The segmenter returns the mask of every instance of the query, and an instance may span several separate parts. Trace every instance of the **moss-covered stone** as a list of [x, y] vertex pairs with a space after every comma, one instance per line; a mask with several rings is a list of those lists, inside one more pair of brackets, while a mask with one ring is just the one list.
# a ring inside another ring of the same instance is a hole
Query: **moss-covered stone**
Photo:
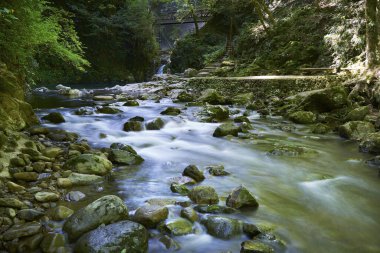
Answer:
[[63, 116], [60, 112], [52, 112], [47, 115], [42, 117], [42, 119], [46, 120], [52, 123], [57, 124], [65, 122], [65, 120]]
[[259, 241], [255, 241], [249, 240], [250, 241], [246, 241], [241, 244], [241, 249], [240, 253], [273, 253], [275, 252], [273, 248], [268, 245], [264, 243]]
[[346, 118], [349, 121], [360, 121], [364, 120], [366, 116], [370, 113], [371, 109], [370, 106], [364, 106], [356, 108], [349, 112]]
[[375, 132], [377, 133], [371, 133], [365, 136], [362, 140], [359, 146], [359, 149], [361, 152], [374, 154], [376, 155], [380, 154], [380, 132]]
[[193, 179], [197, 182], [200, 182], [204, 180], [205, 178], [205, 177], [202, 171], [199, 170], [197, 166], [193, 165], [188, 165], [184, 170], [182, 174], [183, 176], [187, 176]]
[[110, 161], [111, 161], [118, 164], [131, 165], [136, 165], [141, 164], [144, 160], [142, 157], [134, 153], [132, 153], [128, 151], [122, 150], [112, 149], [109, 154], [109, 157]]
[[117, 114], [122, 112], [121, 110], [116, 108], [105, 106], [98, 108], [96, 112], [98, 113], [107, 114]]
[[179, 218], [172, 220], [168, 220], [163, 223], [159, 224], [159, 229], [161, 232], [169, 234], [175, 236], [179, 236], [189, 234], [193, 232], [192, 224], [189, 220], [181, 218]]
[[240, 130], [240, 127], [234, 124], [230, 123], [225, 123], [216, 128], [216, 129], [213, 134], [214, 137], [223, 137], [229, 135], [235, 136], [237, 137]]
[[122, 105], [127, 106], [134, 107], [135, 106], [139, 106], [139, 102], [135, 100], [129, 100], [127, 101]]
[[169, 107], [160, 113], [163, 115], [176, 116], [180, 114], [181, 114], [181, 110], [178, 108], [173, 107]]
[[112, 163], [107, 159], [101, 156], [92, 154], [83, 154], [76, 157], [70, 159], [65, 163], [63, 167], [65, 170], [69, 170], [83, 174], [87, 174], [104, 175], [108, 173], [112, 168]]
[[208, 89], [204, 90], [198, 100], [202, 102], [211, 104], [215, 105], [219, 105], [227, 103], [226, 102], [226, 100], [217, 90], [213, 89]]
[[195, 186], [190, 192], [188, 196], [194, 203], [199, 204], [217, 204], [219, 203], [219, 199], [218, 195], [215, 190], [215, 189], [209, 186]]
[[140, 131], [144, 130], [143, 129], [143, 124], [139, 121], [133, 121], [129, 120], [131, 121], [126, 122], [123, 127], [123, 130], [127, 132]]
[[167, 219], [169, 212], [167, 207], [161, 206], [151, 205], [147, 205], [137, 209], [134, 216], [134, 220], [148, 228], [154, 228], [161, 222]]
[[238, 220], [225, 217], [215, 216], [208, 216], [204, 221], [203, 219], [202, 224], [204, 224], [209, 234], [218, 238], [225, 239], [229, 239], [238, 235], [242, 234], [243, 230], [243, 224], [242, 222]]
[[250, 193], [248, 189], [243, 186], [239, 186], [232, 191], [227, 198], [226, 203], [227, 207], [238, 208], [248, 207], [257, 208], [259, 205], [257, 201], [254, 196]]
[[373, 133], [375, 132], [375, 128], [372, 123], [363, 121], [351, 121], [339, 127], [339, 132], [340, 136], [344, 138], [356, 140], [360, 140], [367, 136], [368, 134]]
[[149, 130], [159, 130], [163, 128], [165, 124], [165, 123], [161, 118], [157, 118], [151, 121], [146, 124], [146, 129]]
[[289, 119], [295, 123], [300, 124], [311, 124], [315, 122], [316, 121], [316, 117], [314, 113], [313, 112], [305, 111], [298, 111], [293, 113], [292, 112], [289, 116]]

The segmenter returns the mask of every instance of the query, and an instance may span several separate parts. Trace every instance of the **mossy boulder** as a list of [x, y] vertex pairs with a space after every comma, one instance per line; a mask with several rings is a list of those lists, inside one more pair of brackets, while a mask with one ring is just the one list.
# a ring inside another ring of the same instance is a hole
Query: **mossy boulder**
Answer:
[[63, 116], [60, 112], [52, 112], [47, 115], [42, 117], [43, 120], [46, 120], [52, 123], [57, 124], [65, 122], [65, 118]]
[[199, 204], [217, 204], [219, 203], [219, 199], [218, 195], [215, 190], [215, 189], [209, 186], [195, 186], [190, 192], [188, 196], [194, 203]]
[[211, 175], [216, 176], [225, 176], [230, 175], [230, 173], [226, 171], [225, 170], [224, 166], [222, 165], [210, 165], [212, 166], [207, 166], [206, 168]]
[[206, 116], [206, 121], [211, 122], [216, 121], [214, 122], [219, 122], [224, 121], [228, 119], [230, 115], [230, 112], [228, 108], [224, 106], [218, 105], [214, 106], [206, 106], [202, 114]]
[[172, 183], [170, 187], [170, 188], [173, 193], [177, 193], [181, 195], [189, 195], [187, 194], [191, 191], [184, 185], [183, 185], [176, 183]]
[[154, 228], [161, 222], [167, 219], [169, 212], [167, 207], [154, 205], [147, 205], [137, 209], [134, 216], [134, 221], [135, 221], [143, 225], [148, 228]]
[[178, 108], [173, 107], [169, 107], [160, 113], [162, 114], [161, 115], [177, 116], [177, 115], [181, 114], [181, 110]]
[[292, 113], [289, 115], [289, 119], [293, 122], [299, 124], [311, 124], [315, 122], [316, 120], [316, 116], [313, 112], [307, 111], [299, 111]]
[[168, 220], [160, 224], [158, 228], [163, 233], [164, 233], [175, 236], [180, 236], [192, 233], [193, 229], [193, 225], [189, 220], [181, 218], [179, 218], [172, 220]]
[[362, 140], [359, 146], [359, 149], [361, 152], [375, 154], [375, 155], [379, 155], [380, 153], [380, 132], [375, 132], [377, 133], [371, 133], [365, 136]]
[[161, 118], [157, 118], [151, 121], [146, 124], [146, 129], [149, 130], [159, 130], [163, 128], [165, 124], [165, 123]]
[[275, 252], [273, 248], [270, 246], [264, 243], [259, 241], [249, 240], [250, 241], [246, 241], [241, 244], [241, 249], [240, 253], [273, 253]]
[[317, 155], [318, 153], [317, 151], [312, 149], [301, 146], [293, 145], [285, 145], [281, 144], [279, 145], [275, 145], [274, 149], [269, 150], [267, 154], [270, 155], [275, 156], [294, 157], [313, 157]]
[[350, 121], [339, 127], [339, 135], [344, 138], [355, 140], [360, 140], [367, 136], [368, 134], [373, 133], [375, 132], [375, 128], [373, 124], [369, 122], [361, 121]]
[[225, 239], [230, 239], [243, 233], [243, 224], [242, 222], [238, 220], [225, 217], [215, 216], [208, 216], [206, 219], [202, 220], [202, 224], [206, 227], [207, 231], [209, 234], [218, 238]]
[[247, 188], [243, 186], [239, 186], [232, 191], [227, 198], [226, 203], [228, 207], [236, 208], [237, 209], [247, 207], [257, 208], [259, 205], [257, 201], [253, 195], [251, 194]]
[[337, 109], [344, 108], [348, 103], [348, 93], [346, 87], [340, 86], [335, 86], [329, 88], [307, 92], [302, 96], [304, 96], [300, 104], [300, 107], [307, 111], [318, 112], [318, 113], [329, 112]]
[[75, 245], [74, 252], [78, 253], [87, 252], [99, 252], [118, 253], [122, 252], [135, 253], [146, 253], [148, 249], [149, 232], [141, 225], [131, 221], [121, 221], [116, 223], [100, 227], [83, 235]]
[[143, 124], [139, 121], [132, 121], [130, 120], [124, 124], [123, 129], [123, 130], [127, 132], [131, 132], [136, 131], [134, 132], [141, 131], [143, 130]]
[[127, 106], [134, 107], [135, 106], [139, 106], [139, 102], [135, 100], [129, 100], [127, 101], [122, 105]]
[[192, 222], [193, 222], [197, 221], [199, 217], [198, 216], [198, 215], [194, 209], [190, 207], [185, 207], [187, 208], [182, 209], [180, 213], [181, 217], [186, 219]]
[[232, 98], [232, 102], [235, 104], [240, 105], [246, 105], [251, 104], [254, 98], [254, 94], [250, 92], [249, 93], [245, 93], [237, 95]]
[[70, 240], [74, 240], [78, 238], [85, 233], [95, 229], [102, 224], [106, 225], [112, 223], [122, 220], [128, 219], [128, 209], [123, 200], [116, 196], [110, 195], [99, 198], [85, 207], [77, 211], [72, 215], [68, 218], [64, 224], [63, 229], [68, 235]]
[[180, 102], [193, 102], [194, 100], [194, 96], [191, 94], [185, 91], [183, 91], [179, 93], [177, 97], [177, 100]]
[[117, 114], [122, 112], [121, 110], [116, 108], [105, 106], [98, 108], [96, 112], [98, 113], [107, 114]]
[[236, 210], [232, 208], [218, 205], [206, 205], [202, 204], [204, 205], [198, 205], [194, 207], [195, 210], [200, 213], [218, 214], [227, 214], [234, 213]]
[[141, 156], [140, 156], [134, 153], [127, 151], [122, 150], [112, 149], [109, 154], [109, 159], [114, 163], [126, 165], [138, 165], [145, 161], [144, 160]]
[[331, 130], [331, 129], [328, 125], [320, 123], [318, 123], [314, 125], [311, 128], [311, 132], [315, 134], [326, 134], [330, 132]]
[[72, 173], [71, 173], [68, 178], [59, 178], [63, 180], [62, 181], [61, 183], [58, 181], [62, 187], [77, 186], [92, 185], [95, 183], [102, 181], [102, 177], [100, 176], [90, 174]]
[[77, 156], [68, 160], [64, 165], [63, 167], [65, 170], [69, 170], [83, 174], [105, 175], [106, 174], [112, 169], [112, 163], [107, 159], [101, 156], [92, 154], [83, 154], [78, 156]]
[[60, 252], [60, 250], [66, 246], [66, 242], [65, 237], [63, 234], [55, 233], [48, 233], [46, 234], [45, 234], [40, 246], [42, 250], [42, 252], [47, 253]]
[[346, 120], [351, 121], [360, 121], [364, 120], [366, 116], [370, 113], [371, 109], [370, 106], [364, 106], [356, 108], [349, 112], [346, 118]]
[[214, 105], [218, 105], [225, 104], [226, 102], [226, 100], [217, 90], [213, 89], [206, 89], [208, 90], [204, 90], [198, 100], [201, 102], [206, 103], [208, 103]]
[[237, 137], [239, 132], [241, 131], [240, 127], [232, 123], [226, 123], [222, 124], [218, 127], [216, 129], [213, 134], [214, 137], [223, 137], [229, 135], [231, 135]]
[[183, 176], [187, 176], [193, 179], [197, 182], [200, 182], [204, 180], [205, 178], [205, 177], [202, 171], [199, 170], [197, 166], [193, 165], [188, 165], [184, 170], [182, 174]]

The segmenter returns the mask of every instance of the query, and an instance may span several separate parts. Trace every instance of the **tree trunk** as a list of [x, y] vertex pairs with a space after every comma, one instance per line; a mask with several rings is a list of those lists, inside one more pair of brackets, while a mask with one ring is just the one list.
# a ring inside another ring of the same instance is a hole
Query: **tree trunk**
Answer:
[[199, 29], [198, 18], [193, 8], [191, 8], [191, 15], [193, 19], [195, 27], [195, 31], [196, 35], [199, 35]]
[[366, 16], [366, 64], [367, 68], [372, 68], [376, 65], [377, 61], [377, 49], [378, 45], [377, 22], [377, 0], [366, 0], [365, 10]]

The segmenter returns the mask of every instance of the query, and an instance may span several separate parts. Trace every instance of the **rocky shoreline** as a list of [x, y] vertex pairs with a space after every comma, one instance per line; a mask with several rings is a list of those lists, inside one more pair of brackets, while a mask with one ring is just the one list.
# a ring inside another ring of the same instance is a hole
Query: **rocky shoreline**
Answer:
[[[0, 131], [0, 168], [1, 172], [0, 191], [0, 252], [147, 252], [150, 239], [158, 240], [169, 250], [179, 249], [180, 245], [174, 237], [198, 232], [195, 223], [202, 224], [210, 235], [225, 240], [244, 234], [250, 239], [243, 242], [241, 252], [265, 252], [284, 251], [286, 245], [274, 235], [270, 226], [260, 226], [222, 215], [243, 211], [253, 211], [260, 207], [255, 197], [243, 185], [232, 190], [223, 204], [215, 188], [205, 185], [199, 185], [205, 178], [206, 173], [215, 176], [230, 176], [222, 165], [199, 168], [195, 164], [184, 168], [182, 175], [177, 175], [168, 188], [180, 196], [188, 196], [189, 200], [180, 202], [170, 199], [152, 199], [135, 210], [130, 210], [119, 196], [101, 194], [102, 183], [106, 181], [116, 166], [141, 164], [145, 160], [130, 146], [114, 142], [109, 148], [93, 149], [86, 140], [81, 140], [77, 134], [58, 129], [35, 126], [24, 132]], [[334, 131], [346, 138], [360, 142], [360, 151], [380, 155], [380, 122], [377, 111], [370, 104], [372, 98], [362, 93], [357, 84], [350, 84], [301, 93], [287, 98], [272, 95], [258, 98], [254, 93], [223, 94], [214, 89], [199, 91], [187, 86], [177, 85], [178, 79], [160, 81], [153, 85], [152, 92], [144, 97], [118, 96], [118, 101], [125, 101], [125, 106], [138, 106], [137, 98], [158, 100], [169, 97], [188, 106], [204, 106], [199, 116], [203, 122], [220, 122], [213, 135], [217, 138], [234, 136], [243, 139], [257, 138], [250, 131], [254, 127], [246, 116], [252, 110], [259, 112], [262, 118], [271, 115], [283, 115], [293, 123], [309, 125], [311, 133], [324, 134]], [[125, 122], [123, 131], [159, 130], [166, 124], [159, 118], [145, 123], [143, 117], [136, 117]], [[78, 210], [72, 210], [65, 204], [87, 198], [77, 187], [98, 185], [100, 197]], [[267, 155], [295, 156], [312, 155], [313, 151], [296, 145], [274, 147]], [[42, 119], [55, 123], [65, 122], [63, 116], [53, 112]], [[102, 113], [118, 114], [118, 110], [105, 104], [96, 109]], [[160, 114], [173, 116], [181, 115], [180, 109], [169, 107]], [[236, 112], [228, 107], [234, 104], [246, 109], [242, 116], [236, 116]], [[171, 204], [181, 208], [180, 213], [170, 217], [168, 208]], [[97, 96], [93, 100], [106, 101], [117, 97]], [[379, 166], [379, 158], [375, 157], [368, 162], [374, 166]], [[285, 124], [280, 128], [284, 131], [292, 131], [291, 124]], [[78, 114], [92, 113], [78, 110]]]

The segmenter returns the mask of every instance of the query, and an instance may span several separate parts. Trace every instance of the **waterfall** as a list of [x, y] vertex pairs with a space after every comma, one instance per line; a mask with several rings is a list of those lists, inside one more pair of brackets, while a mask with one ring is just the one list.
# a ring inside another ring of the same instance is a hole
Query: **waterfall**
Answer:
[[164, 69], [166, 66], [166, 64], [162, 64], [164, 65], [161, 65], [157, 72], [157, 75], [163, 75], [164, 73]]

